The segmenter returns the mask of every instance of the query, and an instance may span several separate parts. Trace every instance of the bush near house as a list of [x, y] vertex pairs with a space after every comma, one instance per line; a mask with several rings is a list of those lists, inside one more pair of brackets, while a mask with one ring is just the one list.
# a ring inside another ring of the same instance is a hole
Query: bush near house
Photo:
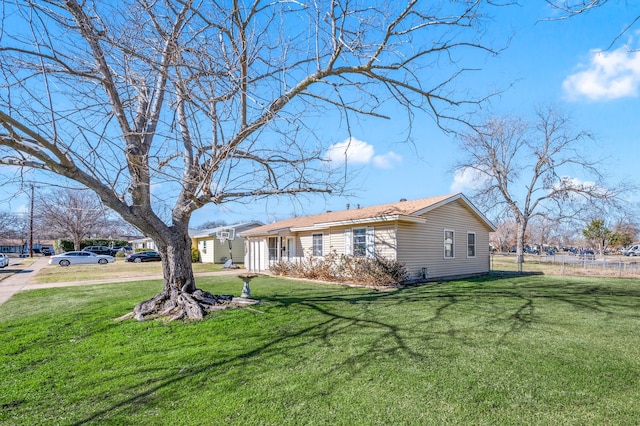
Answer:
[[335, 252], [323, 258], [309, 256], [298, 261], [280, 261], [270, 266], [270, 271], [277, 275], [337, 282], [347, 282], [372, 286], [396, 286], [408, 280], [408, 273], [402, 263], [376, 255], [372, 257], [358, 257], [339, 255]]
[[200, 253], [197, 247], [196, 247], [192, 245], [191, 250], [191, 257], [192, 263], [195, 263], [200, 262]]

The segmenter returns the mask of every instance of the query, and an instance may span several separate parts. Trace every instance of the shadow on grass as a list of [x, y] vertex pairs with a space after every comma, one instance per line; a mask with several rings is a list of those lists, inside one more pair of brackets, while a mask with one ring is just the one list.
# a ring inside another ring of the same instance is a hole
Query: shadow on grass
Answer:
[[[461, 345], [498, 344], [533, 327], [553, 326], [561, 318], [584, 312], [595, 316], [640, 318], [640, 284], [636, 281], [629, 282], [586, 279], [527, 276], [487, 276], [474, 279], [430, 284], [384, 292], [356, 289], [345, 290], [323, 287], [317, 291], [306, 289], [298, 295], [295, 290], [287, 294], [267, 294], [259, 296], [265, 313], [275, 315], [294, 310], [307, 320], [292, 323], [283, 328], [251, 331], [266, 336], [263, 340], [235, 354], [185, 370], [165, 370], [161, 376], [142, 380], [132, 377], [133, 384], [123, 392], [135, 394], [74, 423], [78, 425], [111, 418], [110, 413], [142, 406], [156, 393], [198, 376], [215, 376], [221, 370], [253, 358], [283, 356], [292, 358], [291, 362], [304, 363], [305, 359], [293, 360], [306, 345], [313, 344], [331, 347], [352, 340], [363, 346], [345, 356], [341, 364], [331, 367], [327, 372], [328, 376], [348, 365], [350, 375], [356, 375], [377, 357], [397, 357], [399, 362], [425, 362], [435, 355], [427, 350], [430, 344], [439, 347]], [[254, 294], [260, 294], [256, 284]]]

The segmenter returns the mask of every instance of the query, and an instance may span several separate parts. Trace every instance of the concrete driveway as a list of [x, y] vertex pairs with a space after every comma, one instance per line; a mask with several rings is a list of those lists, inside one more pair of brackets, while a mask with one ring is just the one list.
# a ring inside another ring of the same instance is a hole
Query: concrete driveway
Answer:
[[9, 267], [0, 270], [0, 274], [12, 274], [0, 281], [0, 305], [1, 305], [11, 298], [14, 294], [22, 290], [43, 267], [47, 266], [49, 257], [36, 258], [36, 261], [25, 267], [17, 267], [18, 264], [25, 259], [11, 259]]

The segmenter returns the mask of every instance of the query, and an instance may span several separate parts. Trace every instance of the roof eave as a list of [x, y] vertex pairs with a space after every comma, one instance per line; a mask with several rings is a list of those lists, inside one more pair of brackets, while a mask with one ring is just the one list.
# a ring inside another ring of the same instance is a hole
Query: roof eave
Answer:
[[281, 234], [290, 234], [292, 229], [288, 228], [280, 228], [278, 229], [270, 230], [266, 231], [252, 232], [252, 230], [242, 232], [238, 234], [239, 236], [244, 237], [250, 237], [269, 236]]
[[391, 222], [395, 221], [402, 222], [425, 223], [426, 219], [425, 218], [408, 215], [387, 215], [383, 216], [379, 216], [357, 219], [351, 219], [338, 221], [319, 223], [310, 226], [296, 227], [289, 229], [293, 232], [308, 231], [326, 229], [331, 227], [355, 225], [385, 222]]

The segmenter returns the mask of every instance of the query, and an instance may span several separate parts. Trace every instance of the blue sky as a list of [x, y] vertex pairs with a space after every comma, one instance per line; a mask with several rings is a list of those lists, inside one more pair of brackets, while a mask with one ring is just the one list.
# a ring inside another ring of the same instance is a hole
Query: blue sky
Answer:
[[[462, 85], [504, 88], [511, 86], [505, 93], [491, 101], [491, 112], [498, 114], [511, 114], [531, 119], [537, 107], [554, 105], [572, 118], [572, 128], [577, 131], [588, 131], [594, 134], [595, 142], [584, 147], [591, 153], [591, 158], [604, 160], [604, 172], [611, 184], [626, 180], [638, 181], [640, 119], [639, 115], [640, 53], [632, 51], [640, 47], [640, 27], [629, 30], [610, 48], [611, 43], [640, 12], [640, 5], [633, 6], [630, 2], [615, 2], [586, 14], [566, 20], [542, 21], [543, 17], [552, 17], [554, 12], [542, 0], [526, 2], [524, 6], [504, 7], [487, 26], [488, 35], [498, 40], [513, 35], [509, 47], [498, 56], [480, 64], [482, 70], [469, 75]], [[414, 131], [415, 144], [402, 143], [405, 125], [391, 121], [366, 120], [353, 131], [348, 158], [356, 173], [350, 185], [357, 189], [351, 196], [334, 196], [326, 198], [304, 198], [297, 203], [287, 199], [273, 200], [248, 206], [208, 206], [195, 214], [192, 223], [196, 224], [211, 218], [221, 217], [228, 221], [256, 219], [267, 222], [296, 215], [345, 209], [346, 204], [364, 206], [398, 201], [402, 198], [413, 199], [469, 190], [469, 182], [456, 178], [450, 169], [461, 154], [454, 137], [443, 133], [427, 120], [418, 123]], [[348, 140], [347, 134], [326, 134], [342, 157], [342, 147]], [[629, 201], [635, 203], [640, 201], [637, 193]], [[579, 175], [572, 177], [582, 180], [587, 178]]]
[[[543, 0], [527, 0], [525, 5], [500, 8], [486, 27], [488, 39], [500, 42], [511, 36], [510, 46], [499, 55], [475, 65], [481, 70], [469, 74], [457, 84], [459, 91], [496, 88], [509, 89], [493, 99], [487, 112], [498, 114], [512, 114], [531, 119], [536, 107], [554, 105], [573, 118], [573, 129], [593, 132], [597, 142], [586, 147], [593, 158], [604, 159], [607, 166], [603, 171], [613, 184], [623, 180], [638, 181], [638, 136], [640, 132], [638, 87], [640, 83], [640, 53], [633, 50], [640, 47], [640, 26], [627, 31], [612, 47], [608, 46], [634, 18], [640, 15], [640, 5], [635, 6], [628, 2], [612, 2], [587, 14], [561, 21], [540, 21], [554, 14]], [[191, 224], [195, 226], [208, 220], [224, 220], [230, 223], [257, 220], [268, 222], [297, 215], [344, 209], [347, 204], [365, 206], [397, 201], [401, 198], [413, 199], [469, 190], [468, 182], [455, 177], [450, 169], [461, 154], [453, 135], [444, 134], [431, 120], [421, 117], [413, 128], [414, 143], [403, 143], [407, 126], [399, 117], [404, 113], [400, 110], [389, 109], [390, 120], [364, 119], [354, 124], [351, 136], [327, 123], [326, 132], [320, 136], [327, 146], [333, 145], [338, 153], [348, 141], [352, 191], [349, 196], [301, 197], [297, 201], [286, 198], [272, 199], [246, 204], [209, 205], [194, 213]], [[14, 211], [26, 210], [29, 198], [21, 196], [12, 200], [8, 208]], [[640, 202], [636, 193], [629, 202]]]

